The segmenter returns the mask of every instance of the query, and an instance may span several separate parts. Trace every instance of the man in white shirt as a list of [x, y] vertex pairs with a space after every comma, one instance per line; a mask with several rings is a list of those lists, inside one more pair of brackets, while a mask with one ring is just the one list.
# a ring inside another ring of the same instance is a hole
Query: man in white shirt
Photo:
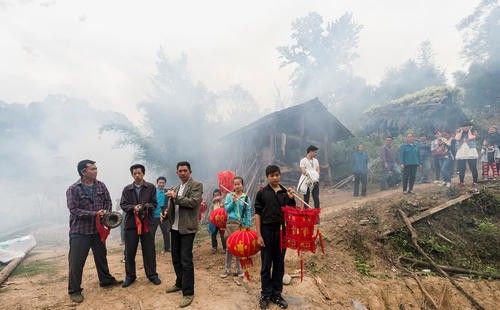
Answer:
[[309, 204], [309, 199], [311, 192], [314, 203], [314, 208], [320, 208], [319, 193], [319, 185], [320, 169], [318, 160], [316, 159], [318, 151], [318, 147], [311, 145], [306, 149], [307, 155], [301, 160], [299, 165], [302, 173], [301, 178], [299, 181], [299, 188], [301, 181], [308, 183], [307, 189], [304, 195], [304, 201]]
[[171, 225], [171, 246], [172, 262], [176, 276], [176, 280], [174, 285], [166, 290], [167, 293], [182, 291], [183, 297], [180, 303], [181, 308], [187, 307], [192, 303], [194, 296], [194, 276], [193, 253], [193, 244], [196, 233], [198, 229], [198, 215], [203, 192], [203, 184], [195, 181], [191, 177], [191, 167], [189, 163], [185, 161], [177, 163], [177, 174], [181, 182], [175, 189], [167, 191], [166, 195], [168, 198], [168, 208], [162, 212], [161, 216], [162, 220], [168, 220]]

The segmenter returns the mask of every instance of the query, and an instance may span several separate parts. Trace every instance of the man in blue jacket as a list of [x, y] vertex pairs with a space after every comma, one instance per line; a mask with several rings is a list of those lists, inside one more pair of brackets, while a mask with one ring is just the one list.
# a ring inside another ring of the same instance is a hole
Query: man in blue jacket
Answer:
[[364, 150], [363, 144], [359, 144], [356, 151], [354, 152], [352, 157], [353, 163], [354, 185], [354, 191], [353, 196], [359, 196], [359, 186], [361, 183], [361, 196], [366, 196], [367, 181], [368, 165], [368, 154]]
[[400, 158], [401, 168], [403, 171], [403, 194], [413, 194], [412, 190], [415, 182], [416, 173], [420, 163], [420, 158], [418, 148], [414, 141], [414, 137], [411, 133], [406, 136], [406, 143], [400, 146]]

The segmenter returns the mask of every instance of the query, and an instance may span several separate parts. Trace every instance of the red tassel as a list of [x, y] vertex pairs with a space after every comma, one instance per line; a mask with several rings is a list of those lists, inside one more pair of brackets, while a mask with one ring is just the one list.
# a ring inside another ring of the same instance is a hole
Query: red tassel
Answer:
[[250, 275], [248, 271], [249, 270], [245, 270], [244, 275], [247, 280], [250, 281]]
[[300, 273], [301, 279], [301, 283], [303, 280], [303, 272], [304, 274], [303, 270], [304, 268], [303, 259], [301, 256], [300, 263], [300, 271], [301, 269]]
[[100, 216], [98, 215], [96, 215], [96, 227], [102, 241], [104, 244], [107, 238], [110, 233], [110, 229], [107, 227], [103, 225], [102, 225]]
[[139, 211], [134, 208], [133, 214], [134, 212], [134, 218], [137, 229], [137, 233], [138, 235], [142, 235], [143, 231], [144, 233], [148, 233], [149, 231], [149, 216], [148, 212], [145, 212], [144, 217], [144, 223], [142, 223], [140, 218], [139, 215]]
[[322, 236], [318, 228], [317, 234], [318, 232], [320, 244], [321, 250], [323, 254], [324, 256], [325, 254], [323, 243]]

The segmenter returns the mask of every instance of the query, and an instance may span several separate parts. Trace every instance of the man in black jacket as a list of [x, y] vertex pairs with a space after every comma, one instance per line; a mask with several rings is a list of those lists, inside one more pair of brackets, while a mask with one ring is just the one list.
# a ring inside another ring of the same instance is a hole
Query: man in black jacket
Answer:
[[153, 236], [149, 230], [153, 212], [157, 206], [156, 189], [155, 185], [149, 183], [144, 180], [145, 168], [143, 165], [135, 164], [130, 169], [134, 182], [123, 189], [120, 205], [125, 213], [125, 258], [126, 277], [122, 286], [127, 287], [131, 285], [136, 279], [136, 271], [135, 258], [139, 241], [140, 240], [142, 249], [144, 269], [147, 277], [154, 285], [159, 285], [161, 282], [156, 271], [156, 256]]
[[255, 201], [255, 219], [258, 241], [261, 247], [261, 297], [259, 303], [261, 309], [267, 309], [271, 301], [283, 309], [287, 309], [288, 304], [281, 295], [283, 287], [285, 249], [282, 250], [280, 244], [280, 229], [283, 222], [283, 217], [281, 207], [286, 206], [295, 206], [296, 203], [293, 197], [293, 188], [287, 189], [280, 184], [280, 170], [278, 166], [270, 165], [265, 170], [266, 176], [269, 184], [258, 192]]

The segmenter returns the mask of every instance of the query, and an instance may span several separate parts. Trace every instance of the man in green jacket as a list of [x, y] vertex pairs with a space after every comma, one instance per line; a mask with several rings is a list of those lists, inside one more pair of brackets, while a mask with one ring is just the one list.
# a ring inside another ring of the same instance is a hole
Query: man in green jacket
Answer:
[[171, 229], [171, 248], [172, 262], [176, 275], [176, 280], [174, 285], [166, 290], [167, 293], [182, 291], [183, 297], [179, 307], [187, 307], [192, 303], [194, 296], [194, 277], [193, 252], [193, 244], [196, 233], [198, 229], [198, 215], [203, 192], [203, 184], [195, 181], [191, 177], [191, 166], [189, 162], [184, 161], [177, 164], [177, 174], [181, 182], [181, 184], [166, 193], [168, 200], [168, 208], [162, 212], [161, 219], [170, 221]]
[[416, 173], [418, 168], [420, 164], [420, 159], [419, 152], [417, 146], [414, 142], [414, 137], [411, 133], [406, 136], [406, 143], [400, 146], [400, 158], [401, 168], [403, 171], [403, 194], [413, 194], [412, 190], [414, 185]]

